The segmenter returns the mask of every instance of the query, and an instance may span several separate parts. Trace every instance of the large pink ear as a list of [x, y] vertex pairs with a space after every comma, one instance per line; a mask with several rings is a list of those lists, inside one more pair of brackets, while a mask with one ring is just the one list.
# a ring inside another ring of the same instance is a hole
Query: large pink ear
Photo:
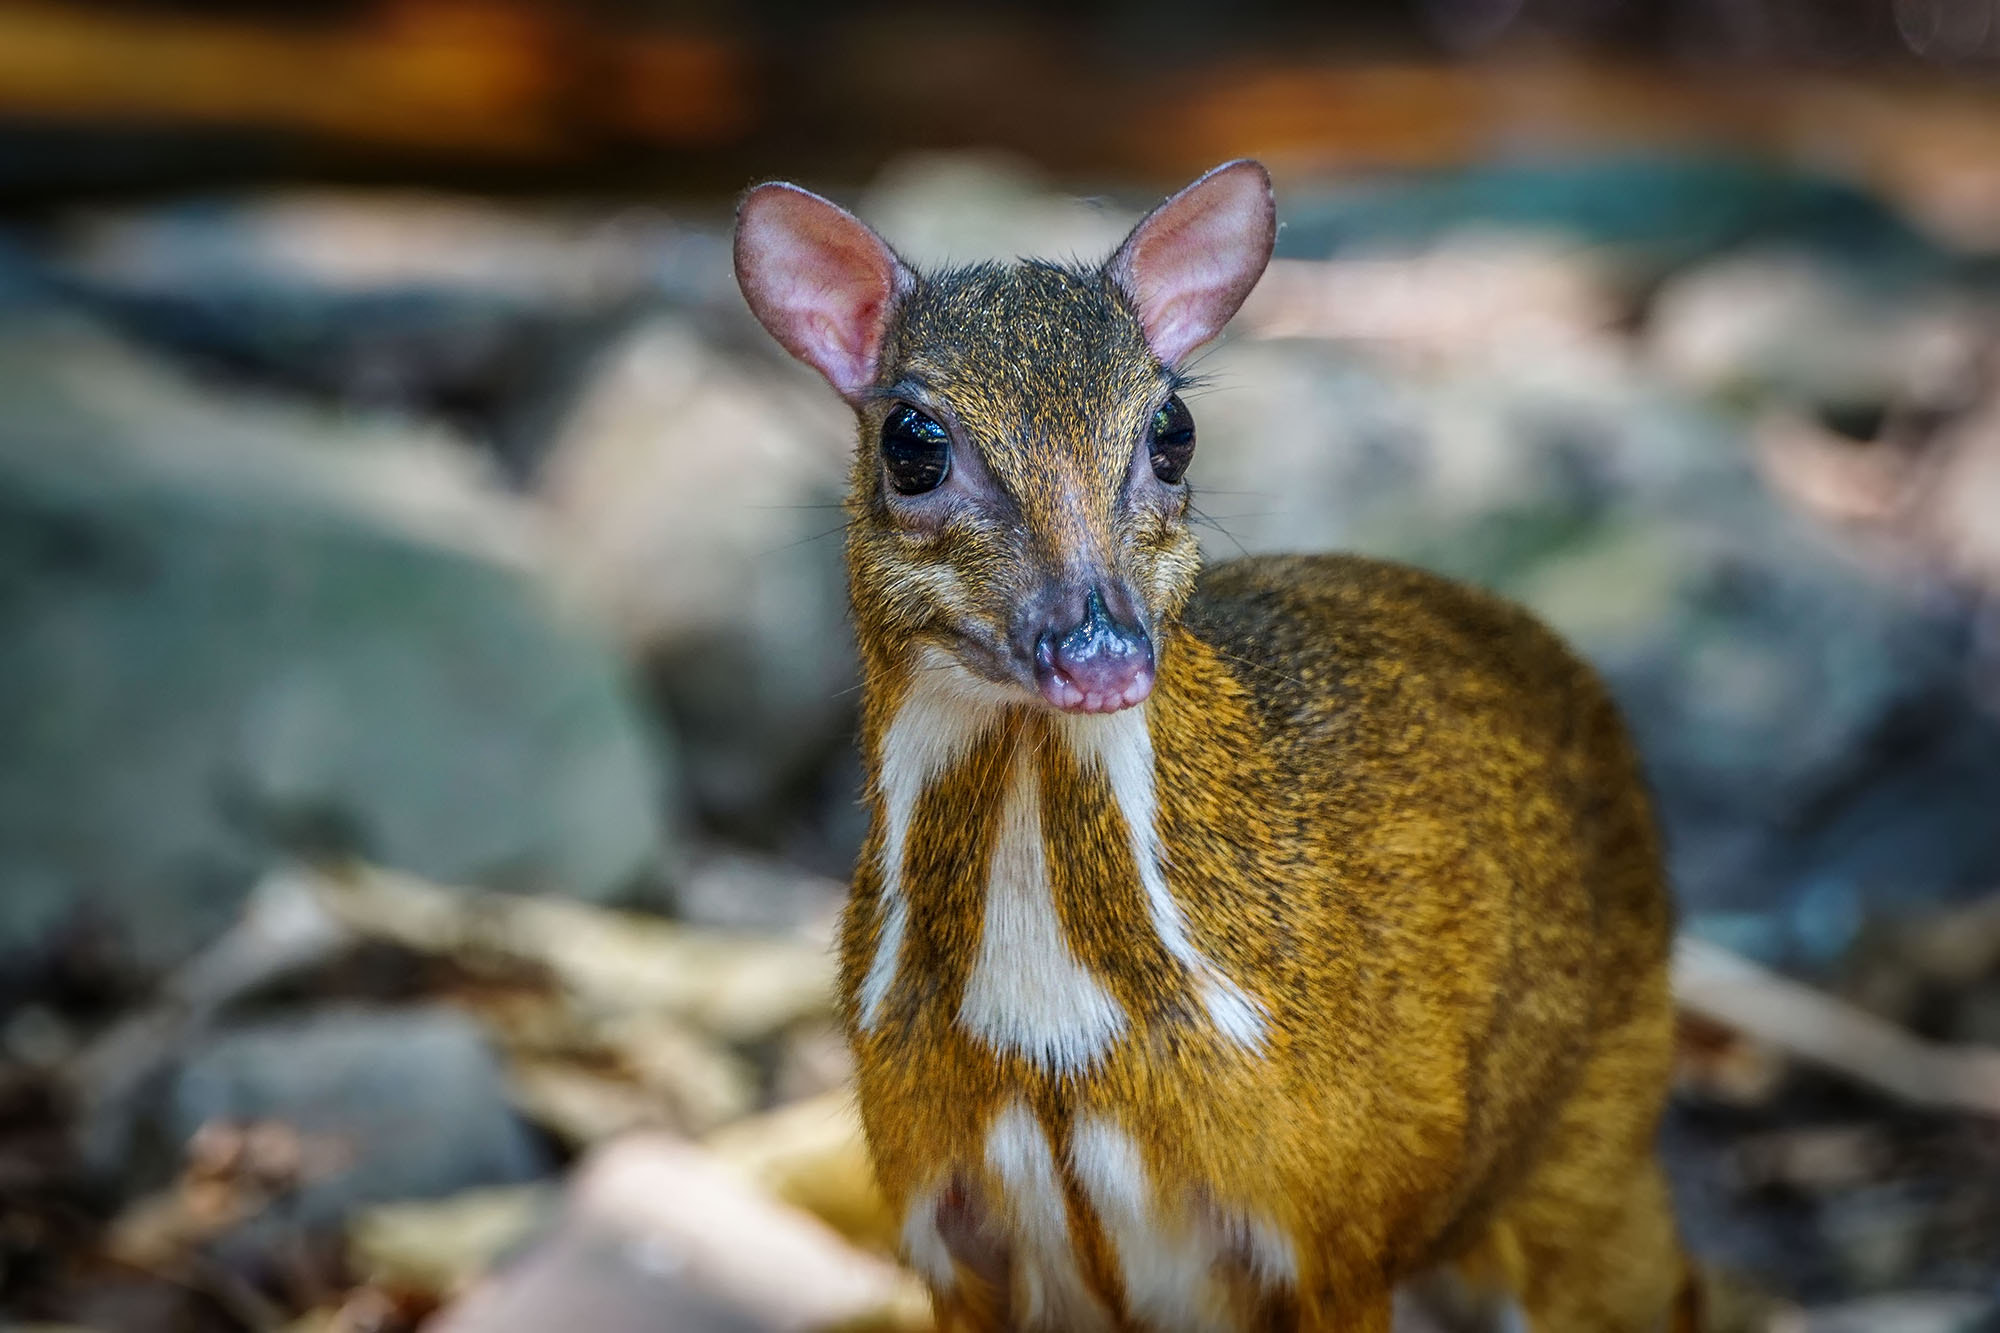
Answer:
[[852, 400], [873, 384], [896, 304], [913, 280], [909, 271], [879, 236], [849, 213], [825, 199], [790, 184], [771, 182], [752, 188], [738, 206], [733, 262], [740, 288], [757, 319], [789, 352], [819, 370], [842, 396]]
[[1251, 291], [1269, 261], [1276, 236], [1276, 216], [1270, 177], [1259, 162], [1242, 159], [1219, 165], [1160, 205], [1138, 224], [1108, 264], [1108, 271], [1132, 302], [1153, 353], [1170, 367], [1218, 334]]

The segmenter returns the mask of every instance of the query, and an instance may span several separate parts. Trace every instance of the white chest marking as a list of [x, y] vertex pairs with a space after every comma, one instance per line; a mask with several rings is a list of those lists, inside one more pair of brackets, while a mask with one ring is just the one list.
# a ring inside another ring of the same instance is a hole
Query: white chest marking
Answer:
[[1235, 1215], [1215, 1219], [1221, 1235], [1230, 1251], [1248, 1263], [1253, 1276], [1267, 1288], [1296, 1287], [1299, 1279], [1297, 1254], [1290, 1238], [1276, 1226], [1265, 1220]]
[[[1015, 755], [987, 873], [985, 914], [979, 953], [960, 1005], [960, 1024], [999, 1050], [1014, 1051], [1057, 1073], [1080, 1072], [1095, 1063], [1127, 1030], [1123, 1006], [1075, 959], [1055, 909], [1046, 860], [1035, 757], [1024, 750]], [[917, 663], [915, 682], [883, 737], [878, 783], [884, 818], [877, 946], [860, 988], [860, 1026], [872, 1032], [895, 981], [908, 925], [908, 903], [903, 884], [909, 829], [919, 797], [996, 725], [1013, 700], [1002, 688], [977, 679], [941, 653], [931, 651]], [[1269, 1026], [1264, 1008], [1195, 947], [1166, 880], [1147, 709], [1133, 708], [1109, 715], [1065, 717], [1061, 731], [1081, 764], [1103, 772], [1126, 826], [1152, 929], [1170, 956], [1184, 966], [1215, 1029], [1244, 1049], [1262, 1051]]]
[[902, 1252], [909, 1264], [939, 1290], [949, 1290], [955, 1279], [955, 1271], [950, 1251], [938, 1225], [937, 1215], [942, 1193], [942, 1184], [936, 1184], [915, 1194], [907, 1210], [901, 1231]]
[[1072, 1247], [1064, 1198], [1047, 1135], [1028, 1108], [1018, 1102], [1009, 1104], [995, 1118], [988, 1131], [985, 1152], [987, 1166], [999, 1180], [1014, 1243], [1013, 1298], [1015, 1318], [1019, 1327], [1082, 1333], [1109, 1327], [1108, 1313], [1082, 1280]]
[[984, 921], [978, 954], [964, 990], [958, 1017], [961, 1025], [996, 1049], [1017, 1053], [1058, 1074], [1084, 1071], [1104, 1055], [1125, 1031], [1128, 1019], [1121, 1005], [1073, 955], [1055, 908], [1044, 848], [1037, 761], [1026, 747], [1018, 747], [1013, 759], [988, 868]]
[[1232, 1322], [1213, 1275], [1219, 1256], [1209, 1238], [1189, 1227], [1180, 1235], [1166, 1229], [1136, 1143], [1114, 1125], [1098, 1117], [1085, 1117], [1076, 1124], [1070, 1143], [1070, 1162], [1079, 1185], [1092, 1204], [1116, 1253], [1126, 1304], [1142, 1324], [1165, 1333], [1206, 1333], [1229, 1328]]
[[1151, 924], [1166, 951], [1186, 968], [1218, 1030], [1244, 1048], [1261, 1052], [1268, 1036], [1265, 1010], [1191, 943], [1181, 911], [1166, 882], [1159, 828], [1153, 752], [1145, 708], [1129, 708], [1113, 714], [1068, 716], [1066, 732], [1080, 764], [1102, 770], [1129, 831], [1131, 850], [1146, 898]]
[[1206, 1333], [1235, 1326], [1217, 1270], [1226, 1262], [1248, 1263], [1253, 1277], [1268, 1289], [1297, 1285], [1297, 1260], [1290, 1239], [1269, 1223], [1240, 1216], [1191, 1216], [1156, 1196], [1137, 1144], [1108, 1119], [1088, 1115], [1076, 1123], [1069, 1144], [1070, 1167], [1096, 1213], [1115, 1251], [1127, 1307], [1145, 1326], [1165, 1333]]
[[881, 1008], [895, 980], [907, 926], [908, 905], [902, 886], [908, 832], [917, 802], [926, 787], [951, 768], [998, 721], [1005, 697], [939, 654], [928, 654], [918, 662], [913, 687], [886, 731], [882, 744], [878, 786], [884, 817], [877, 947], [860, 989], [860, 1026], [871, 1032], [879, 1020]]

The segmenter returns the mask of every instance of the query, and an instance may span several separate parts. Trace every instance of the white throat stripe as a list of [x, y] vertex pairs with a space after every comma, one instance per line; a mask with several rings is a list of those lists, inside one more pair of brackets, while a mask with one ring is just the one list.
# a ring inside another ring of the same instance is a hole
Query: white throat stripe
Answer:
[[976, 965], [966, 984], [959, 1012], [960, 1025], [998, 1050], [1015, 1052], [1055, 1072], [1081, 1072], [1101, 1058], [1125, 1031], [1127, 1020], [1122, 1006], [1073, 955], [1055, 907], [1044, 848], [1037, 759], [1024, 745], [1015, 752], [988, 869], [984, 922]]
[[1067, 718], [1067, 733], [1080, 764], [1103, 771], [1129, 832], [1131, 850], [1145, 895], [1152, 927], [1167, 953], [1187, 968], [1217, 1029], [1238, 1044], [1250, 1050], [1262, 1050], [1268, 1035], [1265, 1010], [1191, 943], [1180, 907], [1171, 895], [1164, 872], [1164, 851], [1159, 834], [1153, 751], [1144, 708], [1132, 708], [1108, 715], [1075, 715]]
[[1000, 717], [1004, 701], [994, 690], [933, 650], [918, 660], [912, 689], [889, 726], [882, 742], [878, 787], [885, 819], [880, 866], [880, 924], [876, 950], [860, 989], [860, 1026], [872, 1032], [895, 980], [907, 926], [907, 906], [903, 884], [908, 832], [918, 800], [926, 788], [958, 762]]

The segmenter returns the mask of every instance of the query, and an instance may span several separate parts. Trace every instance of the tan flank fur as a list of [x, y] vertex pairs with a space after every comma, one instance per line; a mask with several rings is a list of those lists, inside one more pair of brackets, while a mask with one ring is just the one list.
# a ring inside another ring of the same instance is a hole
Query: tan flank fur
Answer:
[[1387, 1331], [1396, 1286], [1446, 1272], [1460, 1293], [1489, 1294], [1537, 1333], [1645, 1333], [1693, 1326], [1683, 1261], [1654, 1144], [1670, 1063], [1669, 906], [1649, 804], [1621, 721], [1597, 678], [1545, 629], [1509, 603], [1416, 570], [1348, 556], [1259, 557], [1201, 569], [1182, 476], [1194, 428], [1178, 397], [1188, 355], [1217, 334], [1264, 269], [1276, 230], [1268, 176], [1249, 161], [1221, 166], [1154, 210], [1106, 265], [986, 264], [920, 275], [849, 214], [791, 185], [758, 186], [739, 210], [736, 268], [751, 309], [784, 345], [827, 377], [858, 416], [847, 559], [865, 682], [862, 729], [871, 822], [840, 939], [843, 1016], [858, 1059], [860, 1106], [881, 1182], [948, 1329]]

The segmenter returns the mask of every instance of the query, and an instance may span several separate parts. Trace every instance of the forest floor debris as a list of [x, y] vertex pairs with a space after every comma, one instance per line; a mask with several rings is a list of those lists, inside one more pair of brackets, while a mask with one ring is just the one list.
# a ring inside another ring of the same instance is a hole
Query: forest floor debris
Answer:
[[[0, 1210], [0, 1308], [106, 1333], [142, 1328], [307, 1333], [512, 1333], [567, 1309], [566, 1325], [604, 1330], [924, 1329], [928, 1315], [915, 1281], [893, 1265], [897, 1227], [875, 1189], [855, 1107], [833, 1060], [817, 1081], [780, 1082], [795, 1039], [808, 1047], [832, 1042], [827, 941], [700, 928], [583, 904], [448, 888], [369, 867], [290, 868], [254, 895], [243, 925], [163, 988], [159, 1003], [184, 1017], [157, 1052], [125, 1038], [129, 1017], [40, 1072], [15, 1068], [0, 1103], [0, 1164], [40, 1159], [41, 1176], [16, 1167]], [[1713, 946], [1685, 939], [1677, 979], [1687, 1000], [1681, 1082], [1666, 1142], [1695, 1248], [1716, 1259], [1723, 1328], [1782, 1333], [1972, 1329], [2000, 1280], [2000, 1118], [1983, 1098], [1993, 1053], [1928, 1044], [1839, 997], [1775, 977]], [[531, 1124], [550, 1155], [516, 1183], [459, 1188], [441, 1180], [379, 1179], [360, 1194], [312, 1205], [373, 1152], [365, 1125], [275, 1102], [158, 1098], [201, 1068], [215, 1039], [265, 1041], [257, 1066], [288, 1087], [288, 1057], [326, 1071], [306, 1033], [346, 1014], [387, 1015], [390, 1033], [449, 1013], [455, 1051], [475, 1032], [497, 1060], [489, 1113]], [[1906, 921], [1855, 975], [1881, 994], [1890, 958], [1923, 958], [1928, 978], [1983, 985], [1998, 961], [1969, 928], [1992, 913], [1982, 904], [1944, 934]], [[127, 1090], [132, 1147], [113, 1175], [84, 1167], [64, 1098], [83, 1075]], [[121, 1057], [144, 1065], [142, 1077], [105, 1068]]]

